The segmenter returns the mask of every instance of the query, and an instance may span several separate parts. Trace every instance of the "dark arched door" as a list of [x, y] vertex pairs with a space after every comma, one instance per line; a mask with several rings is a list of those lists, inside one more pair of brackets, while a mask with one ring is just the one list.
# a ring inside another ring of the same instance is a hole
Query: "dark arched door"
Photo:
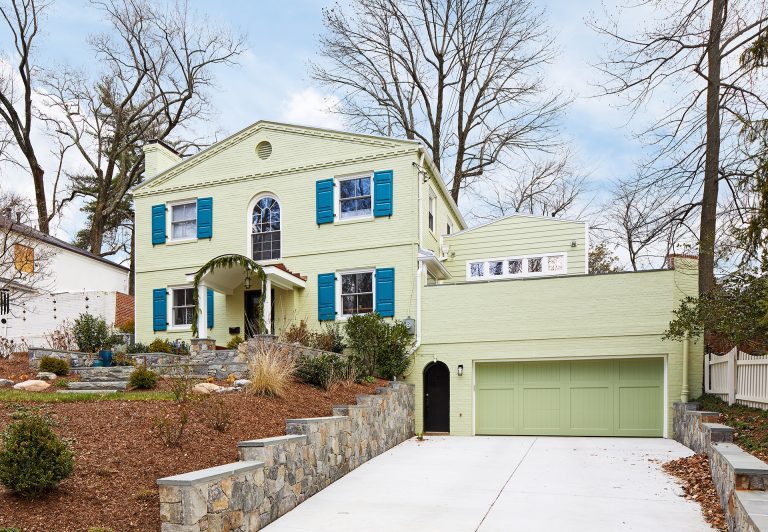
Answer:
[[433, 362], [426, 367], [424, 373], [424, 432], [450, 432], [449, 419], [450, 385], [450, 375], [448, 367], [442, 362]]

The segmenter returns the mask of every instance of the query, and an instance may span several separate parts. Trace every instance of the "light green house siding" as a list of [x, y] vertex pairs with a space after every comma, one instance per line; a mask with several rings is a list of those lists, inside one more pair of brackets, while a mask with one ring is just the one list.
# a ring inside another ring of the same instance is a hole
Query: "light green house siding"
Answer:
[[[292, 271], [307, 277], [307, 288], [290, 291], [276, 290], [274, 308], [276, 330], [280, 331], [290, 323], [306, 318], [310, 326], [317, 327], [317, 274], [356, 268], [395, 267], [395, 310], [397, 319], [416, 315], [415, 293], [418, 241], [417, 171], [413, 163], [417, 160], [417, 146], [413, 144], [265, 123], [240, 133], [161, 175], [136, 191], [135, 206], [137, 215], [136, 332], [138, 340], [146, 342], [156, 337], [190, 339], [190, 330], [152, 332], [152, 289], [187, 284], [186, 275], [194, 273], [211, 258], [227, 253], [250, 254], [250, 210], [258, 196], [268, 193], [279, 199], [281, 208], [282, 255], [279, 261]], [[315, 182], [323, 179], [378, 170], [393, 170], [393, 216], [345, 221], [317, 226], [315, 222]], [[152, 246], [149, 218], [152, 206], [197, 197], [213, 197], [213, 238]], [[214, 328], [208, 335], [222, 345], [230, 338], [229, 327], [243, 327], [243, 294], [241, 286], [230, 295], [216, 293], [214, 300]], [[256, 155], [255, 146], [265, 139], [273, 145], [272, 156], [263, 161]]]
[[[461, 283], [430, 286], [423, 288], [422, 313], [423, 340], [408, 380], [416, 386], [417, 397], [423, 397], [423, 369], [435, 359], [446, 363], [450, 371], [450, 412], [451, 434], [474, 435], [474, 367], [482, 361], [552, 360], [651, 356], [664, 358], [666, 366], [666, 405], [668, 434], [671, 434], [672, 404], [680, 398], [682, 379], [682, 346], [680, 342], [663, 341], [662, 337], [682, 294], [696, 294], [697, 270], [689, 261], [677, 260], [678, 269], [646, 272]], [[701, 393], [703, 351], [701, 342], [691, 344], [689, 361], [691, 398]], [[418, 431], [423, 427], [423, 401], [417, 401], [416, 419]], [[457, 376], [458, 364], [464, 365], [463, 376]]]
[[444, 264], [456, 281], [466, 280], [466, 261], [495, 258], [510, 258], [535, 254], [562, 253], [567, 254], [567, 274], [586, 274], [586, 264], [585, 259], [588, 246], [585, 223], [581, 222], [526, 215], [512, 215], [447, 237], [443, 240], [448, 246], [448, 257]]

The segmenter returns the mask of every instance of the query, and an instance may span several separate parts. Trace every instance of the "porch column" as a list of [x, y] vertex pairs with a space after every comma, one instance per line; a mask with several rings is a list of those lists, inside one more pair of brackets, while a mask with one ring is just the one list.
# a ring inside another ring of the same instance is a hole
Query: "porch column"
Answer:
[[265, 282], [265, 292], [263, 312], [264, 329], [266, 334], [272, 334], [271, 327], [272, 304], [271, 293], [271, 281], [268, 277]]
[[207, 287], [202, 282], [198, 286], [198, 295], [197, 293], [198, 305], [197, 330], [198, 333], [197, 337], [201, 339], [207, 339]]

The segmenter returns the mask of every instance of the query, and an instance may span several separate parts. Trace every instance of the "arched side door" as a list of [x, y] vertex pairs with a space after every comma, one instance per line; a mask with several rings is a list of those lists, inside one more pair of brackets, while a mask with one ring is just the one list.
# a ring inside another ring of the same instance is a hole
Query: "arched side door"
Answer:
[[423, 399], [424, 409], [424, 432], [450, 432], [450, 371], [444, 362], [431, 362], [424, 370], [424, 395]]

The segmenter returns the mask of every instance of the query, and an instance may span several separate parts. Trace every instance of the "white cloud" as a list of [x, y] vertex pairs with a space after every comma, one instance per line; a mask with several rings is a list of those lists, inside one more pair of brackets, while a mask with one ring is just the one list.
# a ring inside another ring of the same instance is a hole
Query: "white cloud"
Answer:
[[301, 125], [312, 126], [334, 129], [343, 129], [344, 125], [341, 116], [331, 111], [339, 104], [338, 98], [331, 95], [324, 95], [313, 88], [307, 88], [290, 93], [283, 104], [280, 120]]

